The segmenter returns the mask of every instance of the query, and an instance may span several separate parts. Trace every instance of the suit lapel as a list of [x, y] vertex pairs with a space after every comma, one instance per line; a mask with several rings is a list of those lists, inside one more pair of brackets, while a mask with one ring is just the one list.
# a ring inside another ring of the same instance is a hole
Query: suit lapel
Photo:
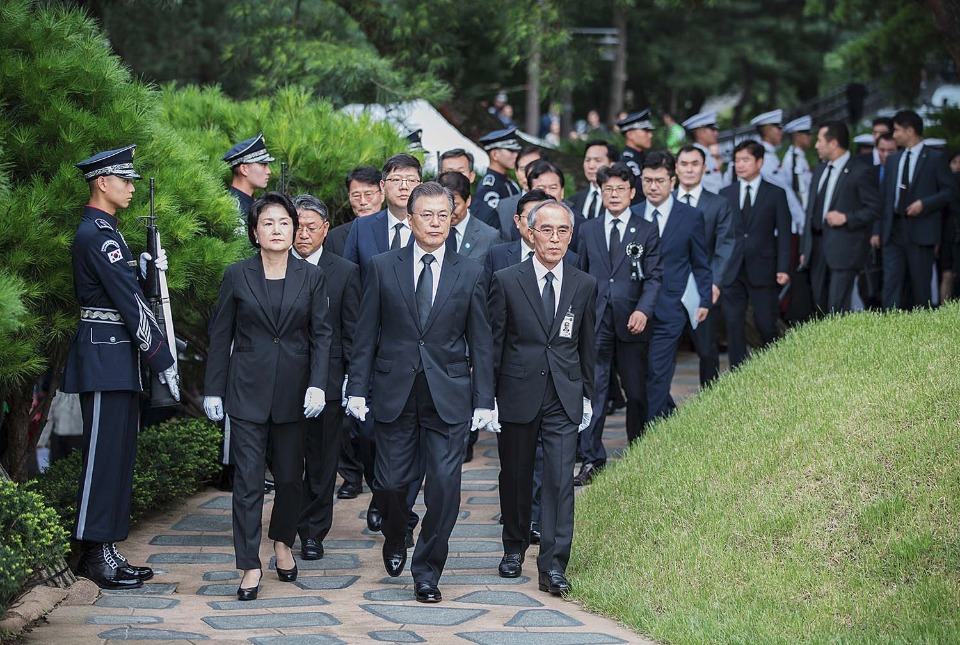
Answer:
[[901, 204], [905, 207], [914, 200], [915, 186], [918, 178], [922, 176], [924, 166], [928, 155], [928, 147], [924, 145], [915, 166], [907, 192], [908, 201], [905, 204]]
[[530, 303], [544, 332], [549, 335], [549, 327], [544, 310], [543, 303], [543, 299], [539, 287], [532, 261], [530, 265], [522, 264], [520, 270], [518, 281], [522, 290]]
[[458, 280], [460, 273], [460, 269], [459, 265], [460, 259], [457, 254], [446, 254], [445, 252], [438, 286], [426, 324], [422, 332], [426, 333], [437, 318], [440, 311], [452, 292], [454, 286]]
[[379, 254], [389, 250], [389, 240], [390, 232], [388, 229], [388, 222], [387, 211], [384, 210], [374, 216], [376, 219], [374, 227], [374, 238]]
[[850, 172], [850, 167], [854, 158], [851, 156], [847, 161], [843, 168], [839, 172], [830, 201], [827, 207], [827, 210], [833, 210], [839, 194]]
[[554, 318], [553, 324], [548, 334], [548, 338], [552, 338], [559, 332], [562, 321], [567, 311], [569, 310], [578, 286], [570, 272], [565, 271], [556, 314]]
[[284, 282], [284, 287], [280, 311], [280, 319], [277, 325], [278, 330], [282, 329], [293, 308], [296, 301], [299, 297], [305, 280], [306, 272], [305, 267], [306, 261], [296, 259], [291, 256], [288, 260], [287, 269]]
[[617, 271], [626, 257], [626, 245], [635, 242], [638, 236], [639, 226], [639, 221], [644, 218], [632, 211], [622, 235], [620, 246], [623, 252], [618, 252], [616, 259], [611, 268], [611, 275]]
[[400, 292], [408, 307], [414, 320], [419, 327], [419, 316], [416, 304], [413, 283], [414, 276], [413, 265], [413, 251], [411, 247], [405, 247], [402, 253], [400, 253], [394, 266], [394, 270]]
[[246, 271], [244, 272], [249, 288], [260, 306], [266, 319], [277, 329], [277, 322], [273, 317], [266, 286], [266, 279], [262, 264], [262, 260], [259, 252], [247, 261]]
[[605, 224], [606, 220], [606, 212], [605, 208], [603, 212], [597, 219], [602, 223], [597, 228], [598, 234], [594, 236], [594, 244], [597, 250], [597, 254], [602, 260], [608, 271], [612, 275], [614, 270], [611, 265], [607, 243], [606, 228]]

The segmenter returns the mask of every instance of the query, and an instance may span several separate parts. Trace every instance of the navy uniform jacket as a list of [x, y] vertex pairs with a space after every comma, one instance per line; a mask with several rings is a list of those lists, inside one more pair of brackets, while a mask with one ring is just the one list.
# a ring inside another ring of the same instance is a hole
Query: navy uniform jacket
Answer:
[[117, 218], [91, 206], [86, 206], [74, 240], [73, 263], [75, 293], [81, 309], [80, 322], [67, 357], [63, 389], [67, 393], [102, 391], [142, 391], [139, 355], [143, 356], [153, 371], [160, 372], [172, 366], [174, 359], [167, 341], [144, 297], [136, 273], [137, 260], [132, 254], [117, 229]]
[[[625, 146], [620, 158], [621, 162], [627, 164], [633, 171], [636, 178], [636, 192], [630, 204], [635, 205], [641, 202], [644, 198], [639, 179], [641, 175], [642, 166], [645, 156], [645, 152], [636, 150], [628, 146]], [[601, 207], [600, 211], [601, 219], [606, 211]]]
[[484, 203], [492, 209], [496, 209], [499, 203], [500, 199], [520, 194], [519, 187], [505, 175], [492, 170], [488, 169], [481, 182], [480, 186], [476, 192], [474, 200], [479, 202]]
[[253, 197], [234, 187], [230, 186], [228, 190], [233, 197], [237, 200], [239, 211], [245, 224], [251, 206], [254, 201]]
[[[494, 363], [500, 419], [513, 423], [529, 423], [540, 413], [549, 373], [571, 424], [579, 425], [583, 411], [583, 398], [593, 400], [595, 349], [595, 320], [597, 284], [593, 277], [580, 271], [565, 260], [556, 316], [552, 322], [547, 320], [542, 303], [542, 298], [532, 261], [520, 263], [497, 272], [494, 276], [489, 297], [494, 347]], [[568, 313], [573, 315], [572, 333], [561, 335], [561, 326]]]
[[378, 255], [371, 260], [363, 291], [351, 360], [347, 392], [349, 396], [366, 397], [372, 384], [373, 398], [371, 404], [373, 418], [380, 423], [391, 423], [399, 417], [408, 399], [419, 369], [423, 370], [438, 414], [446, 424], [468, 423], [475, 408], [494, 409], [492, 339], [487, 310], [487, 280], [482, 266], [451, 251], [445, 252], [437, 289], [426, 325], [421, 329], [417, 309], [414, 282], [413, 245]]
[[[599, 330], [604, 311], [609, 304], [612, 308], [615, 332], [618, 339], [626, 342], [648, 340], [648, 334], [631, 334], [627, 328], [628, 319], [634, 311], [642, 311], [650, 320], [654, 316], [663, 274], [663, 268], [658, 227], [632, 212], [621, 238], [621, 250], [611, 267], [607, 238], [605, 234], [605, 216], [586, 221], [582, 224], [577, 249], [582, 268], [597, 280], [598, 288], [596, 323]], [[644, 277], [642, 281], [631, 281], [631, 261], [626, 255], [627, 246], [633, 243], [643, 246], [640, 261]]]

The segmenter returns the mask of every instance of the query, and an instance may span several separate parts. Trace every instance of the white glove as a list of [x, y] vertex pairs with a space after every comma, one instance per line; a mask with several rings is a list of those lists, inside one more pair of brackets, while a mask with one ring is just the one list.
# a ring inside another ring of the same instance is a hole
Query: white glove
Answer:
[[204, 410], [208, 418], [212, 421], [220, 421], [224, 418], [223, 405], [221, 397], [215, 396], [205, 396], [203, 402]]
[[499, 421], [499, 416], [498, 403], [495, 399], [495, 405], [492, 413], [492, 417], [491, 422], [484, 428], [488, 431], [495, 433], [500, 433], [501, 429], [501, 425]]
[[493, 410], [481, 408], [474, 409], [470, 431], [475, 431], [481, 429], [486, 429], [491, 423], [493, 419]]
[[[141, 276], [145, 278], [147, 274], [148, 263], [153, 259], [150, 253], [144, 252], [139, 256], [139, 265]], [[155, 266], [162, 271], [167, 271], [168, 267], [168, 261], [165, 249], [161, 248], [156, 259]]]
[[346, 413], [347, 415], [352, 416], [362, 422], [363, 422], [369, 409], [366, 404], [364, 397], [351, 397], [353, 396], [347, 398]]
[[308, 387], [304, 399], [304, 414], [306, 418], [314, 418], [319, 416], [322, 412], [325, 406], [325, 393], [321, 388], [313, 387]]
[[583, 398], [583, 415], [581, 423], [578, 427], [578, 434], [588, 427], [592, 419], [593, 414], [592, 409], [592, 404], [591, 399]]
[[348, 381], [348, 377], [349, 376], [345, 375], [342, 386], [341, 399], [341, 407], [347, 407], [348, 398], [346, 392]]
[[180, 402], [179, 375], [176, 366], [174, 364], [159, 374], [159, 379], [161, 383], [166, 384], [170, 391], [172, 396], [176, 401]]

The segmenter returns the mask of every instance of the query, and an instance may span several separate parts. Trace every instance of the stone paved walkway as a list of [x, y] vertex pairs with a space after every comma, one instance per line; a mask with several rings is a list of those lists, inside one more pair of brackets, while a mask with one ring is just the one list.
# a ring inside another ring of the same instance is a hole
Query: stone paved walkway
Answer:
[[[501, 551], [497, 482], [499, 465], [494, 435], [483, 433], [475, 449], [475, 459], [464, 467], [461, 514], [451, 540], [450, 558], [439, 584], [445, 600], [437, 606], [415, 603], [410, 574], [391, 579], [384, 572], [380, 555], [381, 537], [368, 531], [364, 519], [370, 493], [366, 492], [354, 500], [336, 500], [333, 529], [324, 543], [326, 555], [319, 561], [298, 561], [300, 575], [294, 584], [278, 582], [271, 559], [272, 549], [265, 540], [260, 554], [271, 570], [265, 572], [258, 601], [236, 602], [238, 574], [234, 567], [229, 494], [210, 489], [136, 527], [123, 547], [131, 561], [149, 563], [158, 575], [139, 590], [103, 593], [93, 605], [62, 605], [22, 639], [24, 644], [114, 643], [118, 641], [252, 643], [259, 645], [316, 645], [366, 643], [474, 643], [478, 645], [580, 645], [624, 643], [654, 644], [610, 620], [591, 614], [577, 604], [537, 590], [534, 546], [528, 554], [523, 576], [514, 580], [501, 579], [496, 573]], [[678, 401], [697, 391], [696, 358], [683, 353], [672, 388]], [[607, 422], [607, 446], [618, 452], [625, 444], [622, 412]], [[268, 517], [272, 495], [268, 495], [264, 517]], [[422, 514], [422, 497], [417, 508]]]

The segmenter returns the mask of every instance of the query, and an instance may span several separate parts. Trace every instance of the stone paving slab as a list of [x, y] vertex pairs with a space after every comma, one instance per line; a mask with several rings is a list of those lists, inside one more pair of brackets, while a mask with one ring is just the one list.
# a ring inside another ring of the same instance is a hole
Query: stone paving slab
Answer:
[[534, 610], [521, 610], [509, 621], [504, 625], [508, 627], [578, 627], [583, 625], [583, 623], [559, 611], [551, 609], [538, 609]]
[[209, 640], [208, 636], [197, 633], [172, 630], [139, 628], [118, 628], [99, 633], [99, 637], [109, 640], [120, 640], [124, 641], [135, 640], [167, 640], [184, 641]]
[[150, 540], [149, 544], [157, 546], [224, 547], [233, 547], [233, 540], [231, 535], [157, 535]]
[[178, 605], [181, 601], [174, 599], [148, 597], [130, 596], [104, 595], [95, 601], [95, 606], [123, 609], [143, 609], [164, 610], [172, 608]]
[[272, 628], [279, 629], [285, 629], [293, 627], [327, 627], [340, 624], [339, 620], [327, 613], [321, 612], [304, 612], [300, 613], [250, 614], [207, 616], [201, 619], [206, 623], [218, 630], [239, 630]]
[[227, 610], [245, 610], [302, 607], [330, 605], [329, 601], [320, 596], [296, 596], [265, 599], [259, 599], [251, 601], [212, 601], [207, 603], [211, 608], [222, 611]]
[[422, 643], [426, 641], [415, 632], [407, 630], [381, 630], [379, 631], [373, 631], [368, 634], [373, 640], [392, 643]]
[[454, 609], [441, 606], [429, 606], [412, 607], [405, 605], [363, 604], [362, 608], [374, 615], [389, 621], [403, 625], [423, 625], [446, 626], [460, 625], [488, 613], [483, 609]]
[[171, 553], [156, 553], [149, 556], [146, 561], [149, 564], [218, 564], [231, 563], [235, 561], [234, 553], [226, 553], [206, 552], [200, 553], [192, 552], [184, 553], [175, 552]]
[[144, 583], [141, 588], [132, 589], [101, 590], [105, 593], [113, 595], [132, 595], [136, 596], [145, 595], [173, 595], [177, 590], [177, 584], [165, 583], [155, 583]]
[[345, 645], [344, 641], [333, 636], [323, 635], [298, 635], [294, 636], [286, 636], [254, 637], [249, 639], [249, 642], [259, 645]]
[[190, 514], [182, 517], [180, 521], [170, 527], [174, 530], [179, 531], [214, 532], [227, 532], [232, 531], [232, 517], [228, 515], [196, 514]]
[[601, 633], [578, 632], [574, 633], [564, 632], [532, 632], [518, 633], [514, 631], [490, 631], [486, 632], [456, 633], [459, 637], [478, 645], [601, 645], [625, 643], [631, 642]]

